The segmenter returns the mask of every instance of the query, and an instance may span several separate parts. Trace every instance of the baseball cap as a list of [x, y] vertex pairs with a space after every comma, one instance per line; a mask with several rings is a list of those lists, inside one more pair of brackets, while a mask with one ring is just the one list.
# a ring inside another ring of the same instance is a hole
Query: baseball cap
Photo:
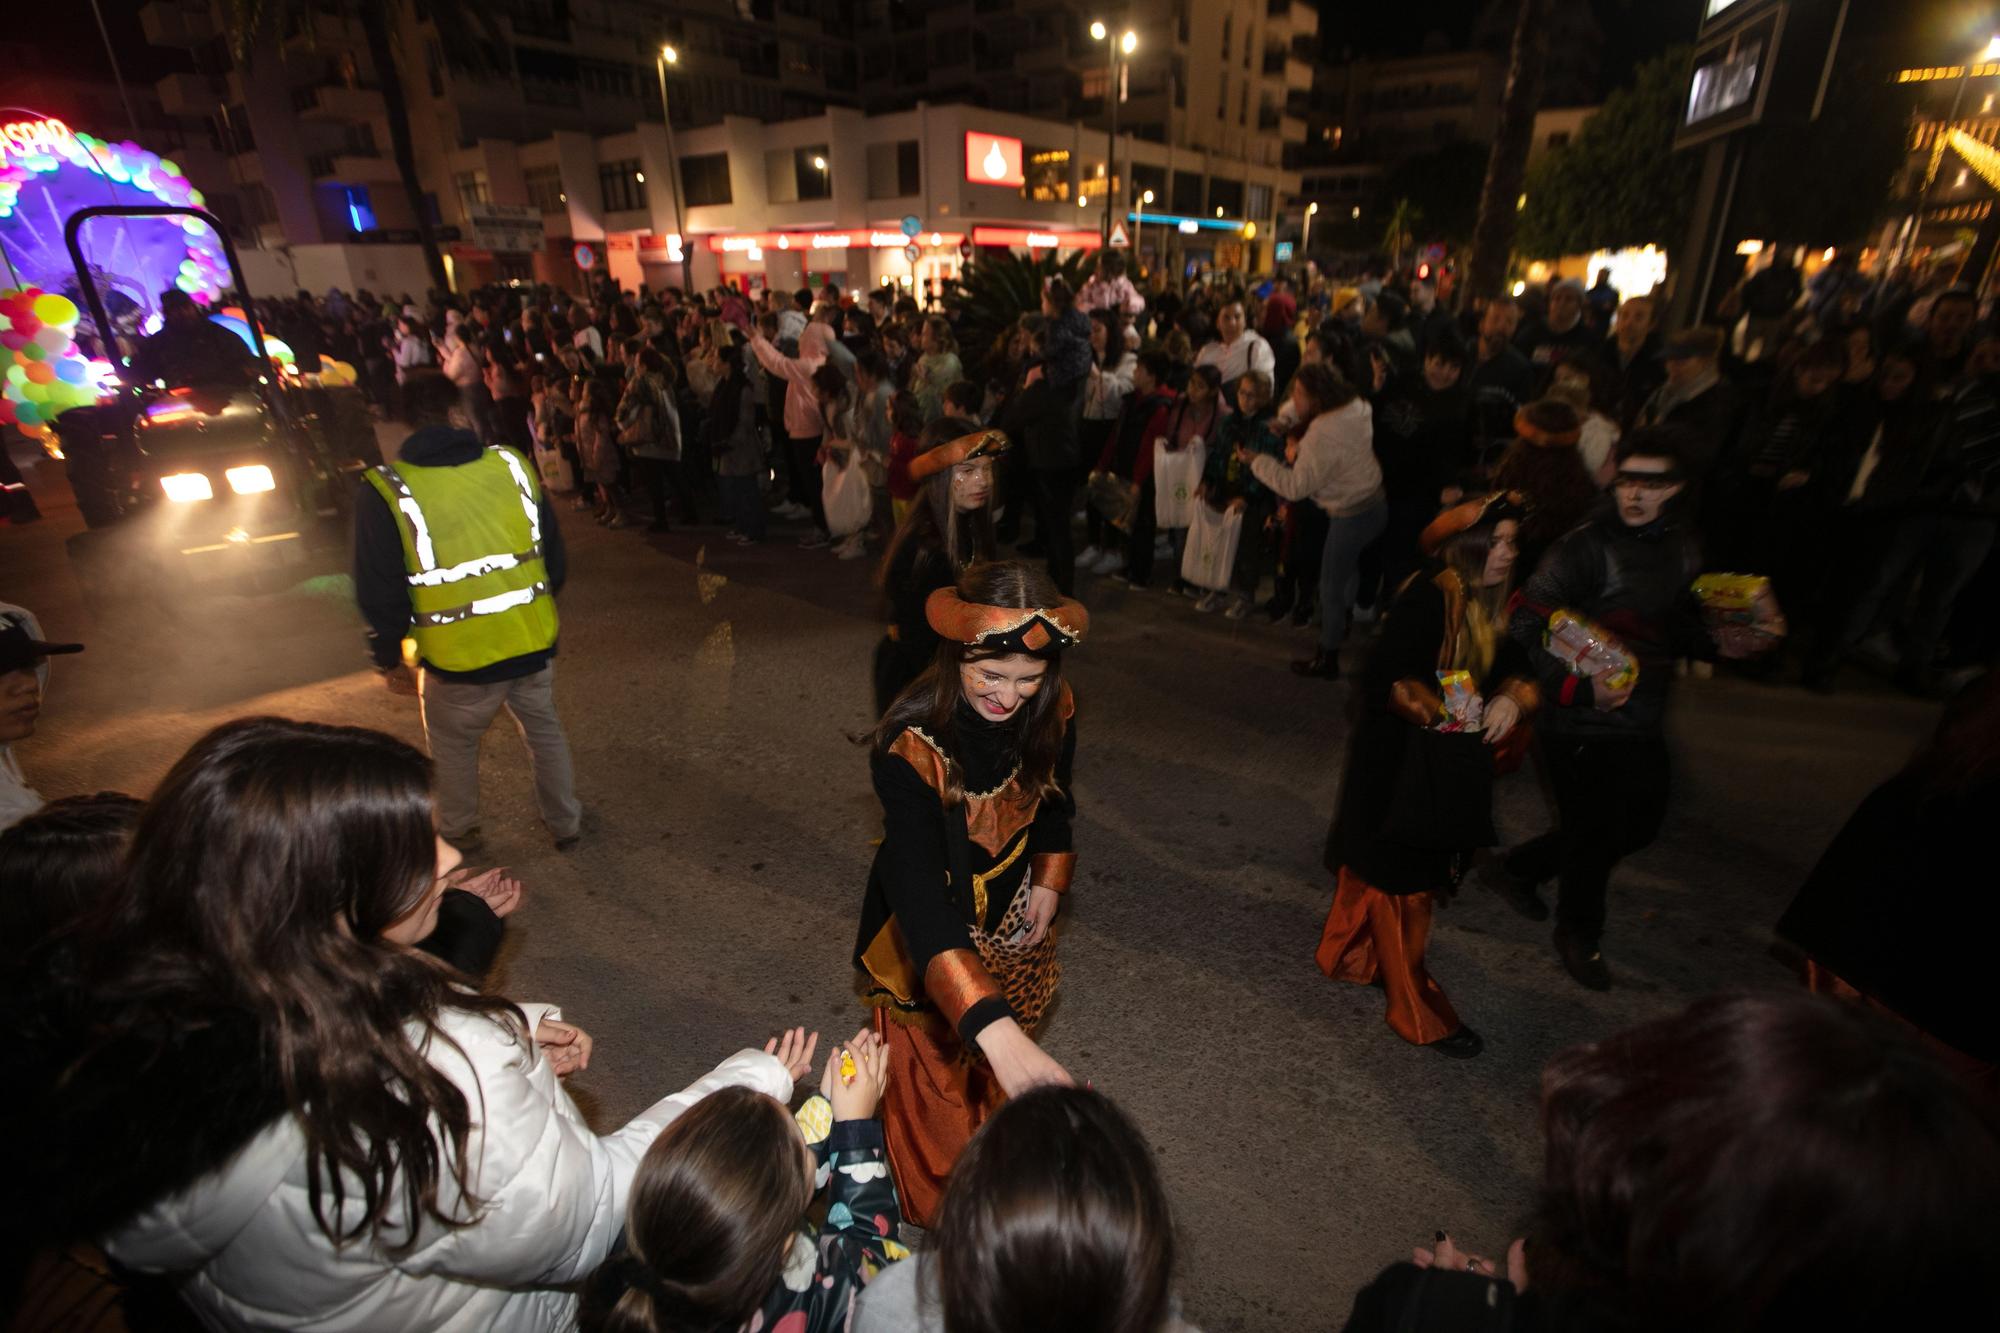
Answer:
[[75, 653], [83, 650], [84, 645], [46, 642], [32, 637], [25, 625], [11, 617], [0, 615], [0, 674], [33, 669], [45, 658], [52, 655]]

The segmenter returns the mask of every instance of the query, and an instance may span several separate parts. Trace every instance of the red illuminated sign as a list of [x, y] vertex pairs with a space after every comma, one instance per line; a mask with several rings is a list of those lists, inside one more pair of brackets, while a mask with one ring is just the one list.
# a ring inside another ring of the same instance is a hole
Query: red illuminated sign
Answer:
[[1021, 139], [976, 132], [966, 132], [966, 178], [968, 182], [981, 184], [1020, 187], [1026, 182], [1023, 172], [1023, 148]]
[[912, 243], [934, 247], [958, 245], [964, 238], [963, 233], [921, 232], [913, 238], [900, 232], [876, 229], [857, 229], [853, 231], [741, 233], [711, 235], [706, 238], [711, 253], [745, 253], [755, 250], [796, 250], [807, 251], [856, 248], [901, 249]]
[[1101, 233], [1086, 231], [976, 226], [971, 234], [974, 245], [1021, 247], [1032, 249], [1074, 249], [1087, 250], [1099, 248], [1102, 244]]

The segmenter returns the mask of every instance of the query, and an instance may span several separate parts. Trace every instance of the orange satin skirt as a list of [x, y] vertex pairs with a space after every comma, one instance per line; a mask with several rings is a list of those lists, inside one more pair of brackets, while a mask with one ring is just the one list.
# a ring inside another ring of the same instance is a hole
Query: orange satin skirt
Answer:
[[1412, 1044], [1427, 1044], [1451, 1035], [1463, 1026], [1444, 993], [1424, 967], [1424, 959], [1434, 904], [1430, 893], [1393, 895], [1382, 892], [1343, 867], [1338, 874], [1337, 889], [1316, 955], [1318, 967], [1332, 979], [1370, 985], [1379, 978], [1387, 994], [1387, 1025]]
[[904, 1220], [919, 1226], [931, 1226], [947, 1179], [956, 1159], [978, 1128], [1006, 1099], [999, 1083], [986, 1063], [966, 1059], [956, 1032], [934, 1015], [920, 1026], [894, 1021], [882, 1007], [874, 1011], [874, 1029], [888, 1047], [890, 1071], [880, 1110], [885, 1142]]

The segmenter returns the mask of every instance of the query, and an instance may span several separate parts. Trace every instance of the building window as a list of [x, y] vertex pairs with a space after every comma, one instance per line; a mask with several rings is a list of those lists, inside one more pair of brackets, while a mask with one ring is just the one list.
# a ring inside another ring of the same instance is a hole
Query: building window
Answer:
[[1023, 145], [1023, 185], [1020, 192], [1022, 198], [1039, 202], [1063, 202], [1070, 198], [1069, 176], [1071, 153], [1066, 149], [1054, 149]]
[[1553, 132], [1548, 137], [1546, 147], [1552, 150], [1565, 146], [1571, 139], [1571, 134], [1567, 132]]
[[873, 200], [914, 196], [921, 190], [918, 142], [914, 140], [870, 144], [867, 153], [868, 197]]
[[485, 171], [458, 172], [454, 177], [454, 186], [461, 206], [468, 208], [477, 204], [485, 204], [491, 202], [489, 183]]
[[1253, 219], [1263, 219], [1271, 216], [1271, 187], [1267, 185], [1252, 184], [1247, 187], [1246, 217]]
[[1250, 91], [1249, 81], [1246, 79], [1240, 91], [1239, 106], [1239, 126], [1247, 128], [1248, 120], [1249, 95]]
[[1229, 79], [1226, 73], [1219, 76], [1219, 82], [1218, 99], [1216, 115], [1219, 120], [1226, 121], [1229, 90]]
[[773, 204], [830, 198], [830, 165], [827, 145], [809, 145], [792, 150], [776, 149], [766, 151], [767, 199]]
[[607, 213], [642, 209], [646, 207], [641, 166], [637, 159], [622, 159], [600, 165], [598, 171], [603, 208]]
[[546, 214], [562, 211], [566, 201], [559, 167], [555, 165], [527, 167], [522, 174], [529, 204]]
[[1220, 59], [1226, 63], [1230, 58], [1233, 29], [1233, 15], [1225, 14], [1222, 27]]
[[1197, 172], [1177, 171], [1172, 180], [1171, 212], [1182, 215], [1198, 215], [1202, 212], [1205, 181], [1203, 175]]
[[727, 152], [683, 157], [681, 163], [684, 201], [688, 207], [727, 205], [733, 200]]

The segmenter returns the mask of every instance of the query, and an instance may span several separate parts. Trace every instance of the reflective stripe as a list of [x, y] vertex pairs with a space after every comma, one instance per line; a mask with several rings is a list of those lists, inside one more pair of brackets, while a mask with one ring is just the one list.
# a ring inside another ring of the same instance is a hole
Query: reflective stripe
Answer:
[[429, 568], [422, 572], [408, 575], [408, 581], [412, 587], [435, 587], [469, 578], [514, 569], [524, 562], [543, 558], [543, 547], [538, 543], [523, 553], [479, 557], [445, 569]]
[[420, 626], [435, 627], [456, 623], [476, 617], [494, 614], [530, 604], [538, 598], [549, 594], [549, 585], [544, 581], [538, 581], [531, 586], [475, 600], [460, 606], [441, 611], [415, 614], [413, 623]]
[[376, 466], [374, 471], [381, 475], [398, 494], [397, 507], [411, 523], [412, 542], [418, 562], [427, 571], [435, 566], [435, 551], [426, 520], [407, 483], [392, 467], [385, 464]]
[[529, 525], [530, 539], [539, 549], [540, 537], [539, 508], [530, 482], [519, 458], [512, 449], [493, 447], [490, 451], [499, 454], [508, 467], [516, 483]]

